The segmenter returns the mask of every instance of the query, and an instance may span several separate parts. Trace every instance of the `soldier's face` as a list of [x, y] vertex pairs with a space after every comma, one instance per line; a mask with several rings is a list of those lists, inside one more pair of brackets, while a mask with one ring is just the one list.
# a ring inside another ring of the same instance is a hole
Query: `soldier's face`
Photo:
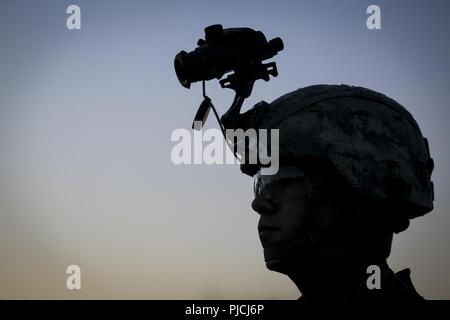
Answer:
[[305, 179], [302, 178], [284, 179], [265, 185], [255, 197], [252, 203], [252, 208], [261, 215], [258, 226], [259, 236], [263, 247], [266, 264], [269, 269], [275, 270], [285, 255], [288, 246], [306, 234], [306, 198], [308, 197], [309, 185]]

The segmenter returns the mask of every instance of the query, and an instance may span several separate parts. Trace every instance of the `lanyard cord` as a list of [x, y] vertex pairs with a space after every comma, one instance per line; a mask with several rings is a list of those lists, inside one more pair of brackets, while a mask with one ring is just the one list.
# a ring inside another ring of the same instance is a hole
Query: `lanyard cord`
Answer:
[[204, 99], [209, 101], [209, 104], [213, 111], [217, 121], [219, 125], [224, 138], [231, 152], [232, 152], [236, 159], [240, 160], [237, 155], [237, 153], [234, 149], [234, 148], [228, 140], [226, 136], [225, 128], [224, 127], [220, 120], [219, 116], [216, 109], [212, 103], [210, 98], [206, 95], [206, 89], [205, 80], [203, 80], [202, 83], [202, 94], [204, 98]]

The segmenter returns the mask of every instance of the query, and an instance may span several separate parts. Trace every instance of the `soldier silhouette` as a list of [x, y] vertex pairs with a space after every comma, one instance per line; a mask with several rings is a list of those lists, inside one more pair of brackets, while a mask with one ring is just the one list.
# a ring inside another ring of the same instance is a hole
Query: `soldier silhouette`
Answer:
[[[418, 125], [410, 113], [395, 101], [384, 95], [365, 88], [345, 85], [316, 85], [293, 91], [269, 103], [262, 101], [246, 112], [240, 113], [244, 99], [250, 96], [254, 82], [261, 79], [267, 81], [278, 74], [275, 62], [261, 63], [277, 55], [284, 47], [282, 40], [276, 37], [268, 42], [263, 33], [249, 28], [233, 28], [223, 29], [222, 25], [212, 25], [205, 28], [205, 39], [198, 40], [196, 49], [190, 52], [180, 51], [175, 58], [174, 65], [179, 82], [188, 89], [193, 82], [202, 81], [204, 99], [194, 119], [203, 123], [212, 109], [228, 142], [235, 153], [243, 152], [235, 145], [245, 146], [240, 170], [254, 178], [255, 198], [252, 203], [253, 209], [260, 214], [258, 229], [267, 269], [287, 274], [302, 292], [302, 300], [327, 299], [349, 300], [366, 299], [423, 299], [416, 291], [410, 279], [408, 269], [395, 273], [389, 267], [386, 261], [390, 254], [393, 235], [407, 229], [411, 219], [432, 211], [434, 196], [431, 175], [434, 167], [427, 140], [422, 135]], [[256, 129], [279, 130], [279, 142], [275, 145], [267, 145], [268, 152], [278, 149], [279, 171], [269, 176], [261, 161], [252, 164], [249, 155], [251, 151], [250, 143], [227, 138], [224, 129]], [[232, 89], [236, 92], [233, 104], [220, 119], [205, 90], [205, 81], [222, 77], [230, 71], [234, 73], [219, 81], [222, 87]], [[379, 283], [374, 287], [370, 286], [368, 270], [379, 271]]]
[[[296, 285], [302, 294], [301, 300], [329, 299], [340, 300], [379, 299], [404, 299], [419, 300], [423, 299], [415, 290], [410, 278], [409, 268], [394, 274], [385, 260], [390, 256], [393, 234], [403, 231], [409, 226], [409, 220], [433, 210], [433, 185], [430, 179], [433, 166], [427, 140], [423, 137], [417, 124], [409, 112], [395, 101], [381, 94], [364, 88], [341, 85], [315, 85], [289, 93], [269, 104], [262, 102], [249, 111], [252, 115], [248, 127], [256, 128], [279, 129], [280, 170], [274, 175], [262, 175], [258, 165], [243, 163], [240, 170], [254, 177], [254, 199], [251, 206], [260, 216], [258, 229], [267, 268], [287, 275]], [[368, 267], [374, 265], [379, 268], [380, 288], [371, 288], [368, 284]]]

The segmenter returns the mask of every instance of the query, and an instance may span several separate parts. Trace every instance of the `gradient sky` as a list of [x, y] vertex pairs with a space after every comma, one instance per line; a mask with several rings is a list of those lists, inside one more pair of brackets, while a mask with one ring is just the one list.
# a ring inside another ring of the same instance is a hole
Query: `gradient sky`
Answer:
[[[410, 110], [428, 139], [436, 166], [433, 176], [436, 192], [435, 211], [412, 222], [410, 228], [395, 238], [389, 264], [396, 271], [409, 266], [417, 290], [427, 298], [450, 299], [450, 231], [450, 155], [448, 142], [450, 115], [450, 1], [420, 1], [188, 1], [41, 1], [1, 0], [0, 8], [0, 298], [110, 298], [191, 299], [204, 298], [297, 299], [300, 293], [285, 276], [266, 270], [257, 233], [258, 215], [251, 210], [252, 180], [241, 174], [237, 165], [173, 165], [170, 158], [172, 130], [189, 127], [201, 98], [201, 85], [195, 84], [189, 92], [178, 83], [173, 68], [173, 58], [179, 50], [192, 50], [207, 25], [220, 23], [227, 27], [251, 27], [264, 32], [269, 39], [280, 35], [286, 48], [276, 58], [280, 76], [269, 82], [257, 82], [245, 109], [261, 100], [270, 101], [297, 88], [320, 83], [360, 85], [381, 92], [393, 98]], [[221, 89], [216, 80], [207, 83], [207, 92], [222, 114], [233, 99], [232, 91]], [[82, 268], [82, 290], [74, 292], [65, 288], [65, 268], [73, 263]], [[77, 3], [81, 8], [82, 30], [71, 31], [66, 28], [66, 6]], [[382, 30], [371, 31], [366, 28], [366, 7], [377, 3], [381, 8]], [[218, 127], [211, 116], [206, 127]]]

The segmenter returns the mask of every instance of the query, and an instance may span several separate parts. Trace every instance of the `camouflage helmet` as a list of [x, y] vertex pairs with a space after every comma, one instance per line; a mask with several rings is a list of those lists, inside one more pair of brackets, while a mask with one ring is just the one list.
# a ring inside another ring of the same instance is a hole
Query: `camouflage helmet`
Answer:
[[[365, 88], [345, 85], [314, 85], [294, 91], [282, 96], [269, 104], [262, 101], [244, 114], [248, 120], [246, 128], [263, 129], [279, 129], [279, 156], [281, 165], [294, 162], [298, 164], [307, 159], [315, 159], [322, 160], [331, 165], [353, 192], [381, 200], [393, 199], [406, 205], [405, 218], [411, 219], [432, 211], [434, 197], [431, 176], [434, 166], [429, 150], [427, 139], [423, 137], [418, 125], [410, 113], [396, 101], [384, 95]], [[251, 176], [255, 175], [260, 167], [242, 162], [240, 171]]]

